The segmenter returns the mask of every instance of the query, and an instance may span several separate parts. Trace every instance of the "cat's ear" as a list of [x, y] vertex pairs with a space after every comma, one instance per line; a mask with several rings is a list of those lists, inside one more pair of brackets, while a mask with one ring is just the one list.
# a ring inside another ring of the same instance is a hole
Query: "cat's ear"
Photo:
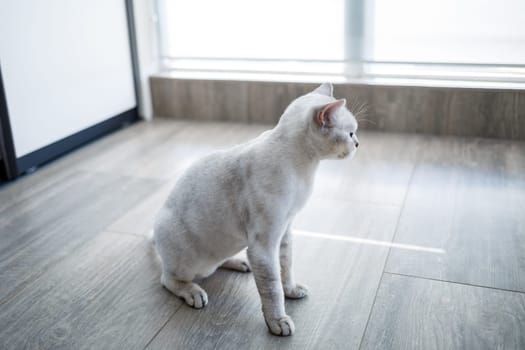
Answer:
[[322, 94], [320, 95], [325, 95], [331, 97], [333, 96], [333, 87], [331, 83], [324, 83], [319, 86], [319, 87], [312, 91], [315, 93]]
[[346, 99], [340, 99], [326, 105], [321, 108], [316, 114], [314, 118], [316, 122], [319, 126], [324, 127], [331, 128], [334, 124], [334, 113], [341, 107], [346, 105]]

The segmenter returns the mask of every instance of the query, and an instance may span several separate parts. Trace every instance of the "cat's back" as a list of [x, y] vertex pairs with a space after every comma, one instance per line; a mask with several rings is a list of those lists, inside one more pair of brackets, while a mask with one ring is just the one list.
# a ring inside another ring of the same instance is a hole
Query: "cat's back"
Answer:
[[252, 141], [248, 143], [237, 145], [228, 149], [215, 151], [193, 163], [182, 175], [177, 182], [166, 202], [166, 207], [174, 207], [183, 200], [188, 201], [193, 201], [199, 197], [210, 198], [216, 198], [218, 193], [232, 192], [239, 191], [239, 186], [243, 181], [243, 169], [252, 157]]
[[173, 208], [182, 202], [187, 203], [220, 201], [226, 201], [242, 205], [247, 196], [252, 196], [257, 192], [263, 191], [269, 193], [281, 190], [276, 187], [280, 183], [284, 174], [282, 161], [276, 156], [279, 152], [274, 149], [275, 145], [271, 138], [272, 130], [268, 130], [258, 137], [247, 142], [227, 149], [214, 152], [197, 161], [188, 168], [177, 182], [172, 192], [168, 198], [165, 206]]

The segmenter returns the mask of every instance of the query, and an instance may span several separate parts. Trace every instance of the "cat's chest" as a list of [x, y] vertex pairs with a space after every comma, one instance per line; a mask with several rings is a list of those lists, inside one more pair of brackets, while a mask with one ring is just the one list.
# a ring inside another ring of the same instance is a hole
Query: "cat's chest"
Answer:
[[305, 205], [312, 191], [313, 183], [313, 178], [305, 177], [297, 177], [292, 180], [291, 203], [291, 214], [294, 215]]

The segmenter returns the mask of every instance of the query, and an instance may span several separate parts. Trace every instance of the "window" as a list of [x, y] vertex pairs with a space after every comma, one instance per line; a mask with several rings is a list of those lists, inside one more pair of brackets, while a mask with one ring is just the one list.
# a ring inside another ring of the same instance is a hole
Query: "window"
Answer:
[[503, 0], [497, 3], [484, 0], [400, 0], [396, 1], [382, 0], [276, 0], [254, 1], [230, 0], [157, 0], [159, 13], [160, 51], [163, 68], [193, 72], [254, 72], [333, 75], [346, 78], [365, 77], [392, 77], [525, 82], [525, 0]]
[[370, 60], [381, 61], [484, 64], [525, 64], [525, 0], [504, 0], [497, 2], [485, 0], [399, 0], [395, 1], [383, 0], [374, 0], [373, 13], [369, 36], [371, 41]]
[[343, 37], [344, 31], [343, 0], [329, 1], [324, 5], [322, 1], [302, 0], [269, 0], [261, 1], [227, 0], [216, 1], [210, 0], [168, 0], [163, 2], [165, 37], [162, 54], [171, 57], [212, 58], [282, 59], [323, 60], [343, 60]]

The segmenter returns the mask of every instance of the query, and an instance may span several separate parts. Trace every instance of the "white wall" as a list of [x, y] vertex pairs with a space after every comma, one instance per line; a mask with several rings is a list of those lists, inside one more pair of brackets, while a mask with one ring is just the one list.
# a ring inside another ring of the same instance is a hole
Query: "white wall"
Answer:
[[124, 0], [17, 0], [0, 2], [0, 60], [17, 158], [136, 106]]

